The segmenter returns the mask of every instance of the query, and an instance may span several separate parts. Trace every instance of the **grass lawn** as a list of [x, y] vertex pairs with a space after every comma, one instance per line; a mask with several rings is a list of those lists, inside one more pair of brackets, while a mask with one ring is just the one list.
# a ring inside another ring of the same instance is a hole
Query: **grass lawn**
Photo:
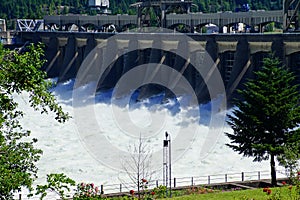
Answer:
[[219, 192], [203, 194], [195, 194], [176, 197], [175, 197], [171, 199], [178, 200], [230, 200], [264, 200], [273, 199], [284, 200], [299, 199], [299, 195], [297, 196], [295, 185], [294, 187], [290, 189], [289, 186], [284, 186], [286, 187], [270, 188], [272, 192], [268, 195], [265, 191], [264, 193], [262, 188], [259, 189], [247, 190], [231, 191]]

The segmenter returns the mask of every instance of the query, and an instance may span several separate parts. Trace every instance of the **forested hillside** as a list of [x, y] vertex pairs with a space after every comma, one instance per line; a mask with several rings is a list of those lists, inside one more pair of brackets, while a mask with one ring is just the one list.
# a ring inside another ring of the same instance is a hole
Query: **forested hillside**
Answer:
[[[88, 13], [87, 4], [88, 6], [88, 0], [0, 0], [0, 18], [8, 19], [23, 18], [41, 18], [45, 15], [65, 14], [70, 13], [78, 14], [81, 13]], [[198, 5], [193, 7], [193, 11], [206, 12], [229, 11], [233, 11], [242, 4], [249, 3], [250, 9], [255, 10], [259, 9], [272, 10], [282, 9], [282, 0], [215, 0], [194, 0], [195, 5]], [[110, 0], [110, 10], [112, 10], [112, 14], [123, 13], [127, 13], [131, 14], [136, 12], [133, 8], [130, 8], [130, 4], [137, 2], [139, 0]]]

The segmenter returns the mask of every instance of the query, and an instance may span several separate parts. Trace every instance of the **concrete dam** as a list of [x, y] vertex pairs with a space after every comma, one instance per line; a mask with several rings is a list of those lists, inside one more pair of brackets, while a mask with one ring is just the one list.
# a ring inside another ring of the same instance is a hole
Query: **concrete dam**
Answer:
[[[97, 90], [105, 90], [117, 87], [121, 88], [120, 81], [129, 89], [138, 89], [140, 99], [164, 92], [166, 97], [171, 97], [177, 94], [186, 94], [185, 80], [192, 89], [199, 102], [204, 102], [225, 93], [228, 101], [235, 96], [236, 89], [241, 88], [246, 78], [253, 77], [253, 72], [261, 67], [263, 58], [268, 56], [272, 53], [281, 60], [282, 64], [287, 66], [296, 74], [298, 82], [300, 82], [300, 34], [295, 33], [267, 34], [190, 34], [168, 33], [124, 33], [120, 34], [104, 33], [60, 32], [19, 32], [17, 36], [22, 42], [41, 42], [45, 44], [45, 56], [48, 61], [44, 67], [49, 77], [58, 77], [61, 82], [72, 78], [81, 79], [82, 84], [91, 81], [97, 81]], [[128, 76], [126, 80], [136, 80], [136, 85], [121, 81], [123, 77], [136, 68], [142, 69], [132, 76]]]

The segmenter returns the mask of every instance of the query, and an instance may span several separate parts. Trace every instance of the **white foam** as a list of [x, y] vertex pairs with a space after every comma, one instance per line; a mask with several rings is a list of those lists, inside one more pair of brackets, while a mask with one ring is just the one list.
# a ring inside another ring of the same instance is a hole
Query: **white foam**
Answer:
[[[26, 114], [22, 121], [23, 127], [32, 131], [32, 137], [38, 138], [37, 147], [43, 150], [43, 155], [38, 163], [38, 177], [36, 184], [44, 184], [46, 179], [46, 174], [53, 173], [64, 173], [71, 178], [78, 182], [92, 182], [98, 185], [105, 185], [115, 183], [120, 183], [120, 179], [126, 179], [126, 173], [113, 169], [102, 163], [97, 161], [88, 151], [82, 142], [78, 130], [74, 117], [64, 124], [60, 124], [54, 120], [54, 114], [42, 115], [30, 108], [28, 101], [28, 95], [24, 93], [15, 97], [21, 108]], [[269, 161], [258, 162], [252, 162], [252, 158], [246, 158], [241, 156], [225, 145], [230, 140], [222, 133], [233, 131], [227, 126], [213, 127], [220, 133], [212, 144], [211, 149], [205, 155], [201, 155], [209, 127], [210, 116], [209, 105], [205, 105], [201, 107], [200, 121], [203, 124], [197, 124], [201, 134], [196, 137], [190, 147], [187, 147], [186, 151], [176, 162], [172, 163], [172, 177], [179, 177], [205, 176], [217, 174], [235, 173], [255, 171], [262, 171], [269, 170]], [[119, 112], [128, 112], [123, 110], [126, 108], [130, 114], [132, 120], [140, 127], [147, 129], [151, 123], [150, 114], [158, 115], [163, 113], [165, 117], [165, 125], [159, 134], [149, 135], [148, 143], [154, 151], [162, 148], [162, 141], [164, 138], [164, 131], [167, 130], [172, 134], [172, 139], [176, 138], [176, 130], [185, 127], [188, 129], [190, 124], [195, 123], [198, 114], [193, 108], [189, 107], [183, 108], [176, 106], [178, 103], [171, 101], [161, 105], [154, 99], [151, 101], [146, 101], [139, 104], [133, 104], [130, 108], [119, 106]], [[132, 141], [133, 137], [123, 134], [120, 131], [111, 110], [110, 97], [111, 93], [107, 92], [97, 96], [95, 105], [91, 105], [98, 111], [97, 118], [101, 124], [101, 130], [112, 145], [116, 146], [124, 151], [128, 150], [128, 146], [139, 140]], [[60, 105], [73, 116], [74, 110], [72, 104], [72, 90], [73, 82], [71, 81], [59, 85], [52, 89]], [[154, 176], [161, 179], [161, 170]], [[86, 116], [84, 123], [89, 124], [89, 116]], [[82, 90], [85, 88], [77, 88]]]

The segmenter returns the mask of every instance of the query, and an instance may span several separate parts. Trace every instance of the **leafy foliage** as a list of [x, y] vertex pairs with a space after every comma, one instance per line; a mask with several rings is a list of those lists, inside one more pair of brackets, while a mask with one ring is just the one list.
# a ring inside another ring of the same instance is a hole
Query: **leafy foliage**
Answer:
[[254, 157], [254, 161], [262, 161], [271, 158], [271, 163], [272, 183], [276, 184], [276, 177], [274, 157], [284, 154], [285, 146], [298, 141], [299, 137], [300, 110], [299, 103], [300, 96], [296, 85], [292, 85], [295, 78], [293, 74], [282, 67], [279, 67], [280, 63], [277, 58], [265, 58], [262, 69], [256, 73], [256, 79], [248, 81], [245, 85], [246, 89], [238, 91], [243, 99], [236, 102], [236, 108], [231, 115], [228, 115], [228, 123], [233, 130], [233, 133], [225, 133], [231, 139], [231, 144], [227, 144], [232, 149], [245, 156]]
[[165, 198], [166, 197], [167, 187], [163, 185], [161, 185], [157, 187], [152, 190], [154, 192], [158, 199], [159, 198]]
[[64, 200], [65, 198], [66, 200], [68, 196], [64, 193], [66, 192], [70, 192], [71, 188], [69, 187], [77, 185], [76, 184], [75, 181], [71, 179], [64, 174], [51, 174], [47, 175], [47, 184], [45, 185], [38, 185], [36, 195], [41, 195], [41, 198], [39, 199], [42, 199], [47, 196], [47, 190], [53, 191], [59, 194], [60, 198]]
[[298, 175], [299, 169], [299, 163], [300, 155], [299, 146], [300, 148], [299, 142], [297, 142], [284, 147], [284, 154], [278, 156], [279, 165], [285, 167], [286, 173], [292, 183], [296, 185], [296, 184], [300, 185], [299, 174]]
[[74, 200], [81, 199], [102, 199], [100, 192], [98, 187], [93, 184], [95, 183], [85, 183], [81, 182], [83, 183], [77, 184], [77, 190], [74, 196], [73, 197]]
[[21, 185], [30, 189], [35, 178], [36, 178], [37, 168], [35, 164], [39, 159], [42, 153], [40, 149], [33, 148], [38, 139], [24, 139], [30, 136], [30, 131], [23, 129], [18, 120], [23, 117], [24, 113], [18, 110], [18, 104], [12, 96], [20, 94], [24, 91], [30, 93], [30, 106], [43, 113], [54, 112], [56, 115], [55, 119], [60, 122], [66, 121], [69, 117], [56, 102], [54, 96], [47, 91], [51, 84], [45, 80], [46, 74], [39, 69], [45, 61], [41, 59], [43, 52], [41, 45], [36, 46], [30, 45], [26, 52], [11, 51], [7, 50], [0, 46], [0, 198], [11, 198], [12, 192], [21, 189]]

